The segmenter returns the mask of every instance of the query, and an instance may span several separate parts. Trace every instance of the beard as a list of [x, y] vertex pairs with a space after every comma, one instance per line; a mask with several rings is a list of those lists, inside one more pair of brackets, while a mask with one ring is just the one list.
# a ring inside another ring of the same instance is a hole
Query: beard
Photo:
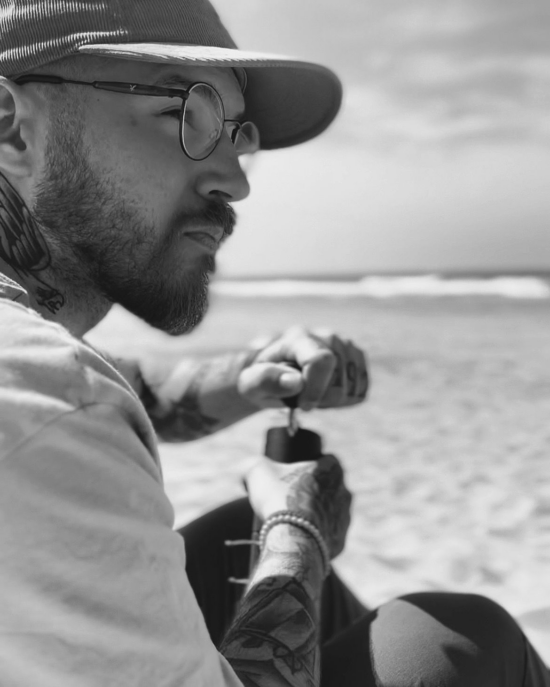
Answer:
[[57, 278], [76, 308], [94, 307], [99, 298], [122, 306], [152, 326], [174, 335], [189, 332], [201, 322], [208, 308], [208, 289], [210, 276], [215, 270], [214, 256], [206, 253], [194, 254], [190, 260], [176, 260], [181, 255], [180, 238], [187, 228], [210, 226], [224, 227], [224, 239], [232, 233], [236, 219], [235, 211], [223, 202], [210, 202], [198, 213], [180, 213], [171, 223], [172, 230], [163, 233], [145, 221], [136, 208], [124, 200], [123, 190], [118, 188], [103, 174], [92, 167], [80, 134], [70, 128], [55, 126], [48, 136], [44, 177], [37, 189], [32, 214], [43, 230], [51, 249], [52, 266]]

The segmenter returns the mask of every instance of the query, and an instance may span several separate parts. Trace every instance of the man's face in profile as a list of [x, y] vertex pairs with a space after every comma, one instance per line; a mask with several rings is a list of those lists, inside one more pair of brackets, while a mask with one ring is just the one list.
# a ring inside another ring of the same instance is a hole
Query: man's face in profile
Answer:
[[[32, 210], [54, 244], [53, 256], [55, 268], [71, 290], [85, 302], [86, 292], [93, 288], [111, 302], [117, 302], [152, 325], [175, 335], [196, 327], [206, 311], [209, 276], [215, 269], [215, 254], [221, 242], [232, 232], [236, 216], [228, 203], [245, 198], [250, 190], [231, 140], [225, 131], [216, 149], [207, 159], [197, 162], [186, 157], [179, 144], [181, 98], [147, 97], [101, 91], [71, 84], [68, 97], [83, 98], [82, 119], [64, 126], [54, 122], [47, 137], [44, 170]], [[245, 102], [237, 79], [230, 69], [172, 67], [122, 61], [89, 80], [119, 81], [163, 86], [168, 76], [172, 87], [184, 88], [199, 80], [211, 84], [221, 95], [228, 119], [241, 119]]]

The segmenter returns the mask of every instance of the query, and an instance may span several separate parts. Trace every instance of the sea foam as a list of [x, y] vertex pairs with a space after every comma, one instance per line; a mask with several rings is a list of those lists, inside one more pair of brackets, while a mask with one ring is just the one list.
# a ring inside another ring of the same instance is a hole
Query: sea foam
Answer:
[[424, 275], [420, 276], [369, 276], [353, 281], [285, 279], [259, 280], [222, 280], [214, 282], [211, 287], [214, 292], [228, 296], [245, 298], [264, 297], [328, 297], [332, 298], [347, 297], [391, 298], [398, 297], [493, 296], [514, 299], [550, 299], [550, 284], [542, 278], [525, 276], [520, 277], [502, 276], [487, 278], [447, 278], [437, 275]]

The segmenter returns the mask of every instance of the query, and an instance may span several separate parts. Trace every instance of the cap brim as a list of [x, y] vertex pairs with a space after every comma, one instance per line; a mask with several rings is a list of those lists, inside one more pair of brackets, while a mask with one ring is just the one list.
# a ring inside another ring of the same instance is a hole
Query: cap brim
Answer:
[[245, 117], [256, 124], [260, 132], [262, 149], [275, 149], [294, 145], [307, 141], [323, 132], [335, 118], [340, 108], [342, 99], [342, 85], [337, 76], [329, 69], [320, 65], [282, 56], [223, 48], [177, 44], [143, 43], [122, 44], [91, 44], [80, 46], [79, 52], [85, 54], [158, 63], [213, 67], [241, 67], [247, 70], [248, 83], [245, 95], [246, 108]]

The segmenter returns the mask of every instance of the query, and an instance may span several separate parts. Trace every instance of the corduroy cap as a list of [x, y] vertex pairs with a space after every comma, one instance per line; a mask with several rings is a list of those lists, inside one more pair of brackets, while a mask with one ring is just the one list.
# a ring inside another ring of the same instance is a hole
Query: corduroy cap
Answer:
[[271, 149], [285, 147], [307, 141], [324, 131], [336, 116], [341, 104], [342, 88], [338, 77], [324, 66], [287, 57], [239, 50], [208, 0], [0, 0], [0, 74], [7, 77], [19, 75], [70, 55], [91, 55], [177, 65], [245, 68], [248, 84], [245, 94], [246, 118], [257, 124], [261, 137], [261, 149]]

